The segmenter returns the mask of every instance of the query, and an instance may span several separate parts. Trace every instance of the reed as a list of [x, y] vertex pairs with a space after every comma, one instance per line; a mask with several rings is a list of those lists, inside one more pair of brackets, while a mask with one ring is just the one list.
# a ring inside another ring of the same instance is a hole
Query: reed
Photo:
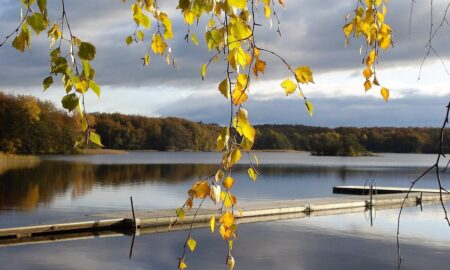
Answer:
[[2, 174], [8, 171], [8, 170], [26, 168], [31, 168], [39, 164], [41, 159], [37, 156], [27, 155], [20, 155], [8, 154], [1, 152], [0, 153], [0, 174]]

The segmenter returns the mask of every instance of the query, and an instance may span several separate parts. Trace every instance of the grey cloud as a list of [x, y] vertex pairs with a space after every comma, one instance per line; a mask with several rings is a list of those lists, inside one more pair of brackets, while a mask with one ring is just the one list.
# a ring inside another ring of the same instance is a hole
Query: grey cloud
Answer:
[[[101, 84], [113, 87], [147, 87], [150, 91], [154, 86], [163, 84], [182, 88], [186, 86], [195, 87], [201, 84], [199, 73], [200, 66], [207, 61], [211, 54], [205, 54], [205, 44], [197, 48], [191, 44], [187, 46], [183, 38], [186, 32], [186, 27], [179, 16], [174, 16], [174, 30], [176, 39], [171, 42], [176, 60], [181, 65], [181, 70], [175, 70], [164, 64], [164, 60], [159, 57], [152, 56], [150, 68], [142, 68], [140, 59], [146, 50], [146, 45], [126, 47], [124, 43], [124, 37], [133, 30], [133, 24], [128, 6], [118, 1], [100, 0], [102, 1], [86, 1], [81, 4], [77, 1], [67, 1], [71, 24], [77, 35], [91, 37], [98, 48], [98, 56], [94, 64], [98, 72], [98, 79]], [[354, 1], [345, 2], [332, 0], [314, 1], [288, 1], [286, 10], [278, 9], [283, 35], [280, 39], [273, 29], [269, 30], [266, 22], [257, 33], [259, 45], [278, 52], [294, 65], [308, 64], [317, 72], [351, 69], [360, 69], [361, 57], [358, 53], [360, 43], [354, 39], [349, 48], [344, 48], [341, 28], [344, 23], [344, 15], [353, 9]], [[417, 1], [414, 14], [412, 40], [408, 37], [409, 11], [409, 1], [391, 1], [387, 21], [393, 26], [395, 33], [395, 48], [382, 56], [382, 67], [397, 65], [419, 65], [421, 58], [425, 52], [423, 47], [427, 40], [429, 13], [428, 4]], [[44, 33], [33, 42], [33, 52], [22, 54], [16, 52], [10, 46], [0, 49], [0, 88], [39, 87], [48, 69], [47, 47], [48, 43]], [[8, 33], [18, 20], [16, 0], [3, 0], [4, 11], [0, 13], [3, 22], [0, 26], [0, 33]], [[277, 58], [263, 56], [268, 63], [265, 79], [284, 76], [286, 71]], [[443, 57], [447, 57], [450, 51], [447, 45], [450, 39], [444, 28], [436, 42], [435, 47]], [[224, 76], [223, 66], [217, 65], [208, 71], [209, 81], [214, 81]], [[60, 11], [59, 2], [51, 2], [51, 12], [56, 19]], [[195, 30], [202, 41], [204, 27], [202, 23]], [[437, 11], [441, 11], [445, 1], [435, 1]]]
[[[249, 112], [249, 116], [253, 124], [277, 123], [282, 124], [298, 124], [335, 127], [342, 126], [355, 126], [359, 127], [372, 126], [411, 126], [436, 127], [442, 124], [445, 111], [445, 107], [450, 99], [450, 95], [438, 97], [416, 95], [412, 97], [393, 99], [386, 104], [382, 99], [368, 96], [362, 97], [332, 98], [313, 98], [314, 110], [314, 116], [310, 118], [306, 111], [302, 100], [293, 97], [264, 100], [253, 99], [249, 101], [246, 107]], [[224, 124], [229, 118], [229, 107], [222, 97], [196, 97], [192, 96], [172, 104], [159, 111], [159, 115], [184, 117], [196, 121]]]

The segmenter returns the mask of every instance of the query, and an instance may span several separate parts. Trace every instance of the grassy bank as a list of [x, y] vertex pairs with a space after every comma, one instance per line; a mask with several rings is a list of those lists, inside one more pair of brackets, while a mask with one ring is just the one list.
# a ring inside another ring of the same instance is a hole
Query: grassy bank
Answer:
[[126, 154], [129, 152], [125, 150], [109, 149], [81, 149], [76, 151], [77, 154], [88, 155], [108, 154], [110, 155], [113, 154], [119, 155], [120, 154]]
[[14, 169], [27, 168], [31, 168], [35, 166], [40, 163], [40, 158], [36, 156], [28, 155], [22, 155], [6, 154], [2, 152], [0, 152], [0, 174], [2, 174], [9, 170]]

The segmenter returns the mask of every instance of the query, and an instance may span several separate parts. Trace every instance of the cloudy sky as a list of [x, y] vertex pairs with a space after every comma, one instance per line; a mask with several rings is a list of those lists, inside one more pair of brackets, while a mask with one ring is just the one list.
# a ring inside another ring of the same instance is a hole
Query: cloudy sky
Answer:
[[[309, 117], [297, 95], [286, 97], [279, 83], [289, 74], [277, 59], [265, 54], [261, 58], [267, 62], [266, 73], [251, 87], [250, 100], [247, 106], [253, 123], [286, 123], [324, 126], [439, 126], [442, 120], [445, 106], [450, 99], [450, 77], [439, 60], [433, 56], [426, 60], [421, 76], [418, 81], [420, 63], [426, 51], [430, 21], [430, 0], [418, 1], [414, 7], [411, 36], [408, 34], [410, 1], [389, 1], [387, 21], [393, 27], [395, 47], [380, 56], [380, 64], [377, 68], [380, 82], [391, 90], [391, 97], [388, 104], [380, 97], [378, 88], [364, 93], [361, 74], [363, 67], [359, 53], [360, 41], [355, 40], [345, 49], [341, 28], [345, 21], [345, 16], [354, 8], [355, 0], [338, 1], [334, 0], [286, 0], [286, 9], [278, 8], [281, 24], [282, 38], [266, 23], [256, 33], [258, 45], [278, 52], [294, 66], [308, 65], [314, 70], [315, 84], [304, 88], [305, 93], [314, 103], [315, 117]], [[203, 82], [200, 77], [200, 68], [210, 57], [201, 37], [200, 47], [185, 43], [184, 38], [186, 27], [175, 7], [178, 1], [170, 0], [162, 2], [162, 8], [168, 11], [173, 21], [175, 37], [170, 44], [179, 67], [175, 69], [164, 64], [164, 60], [152, 56], [150, 67], [143, 67], [140, 59], [147, 48], [143, 45], [125, 46], [124, 38], [134, 30], [129, 2], [124, 4], [119, 0], [76, 1], [66, 0], [68, 14], [74, 34], [84, 40], [94, 43], [97, 47], [97, 57], [93, 64], [97, 71], [97, 81], [102, 85], [102, 96], [100, 100], [92, 94], [88, 95], [87, 106], [88, 111], [116, 112], [154, 116], [177, 116], [197, 121], [223, 123], [228, 119], [228, 104], [217, 90], [217, 84], [225, 77], [223, 64], [208, 70], [208, 78]], [[57, 84], [43, 94], [41, 82], [48, 74], [49, 65], [48, 52], [48, 41], [45, 33], [33, 39], [31, 52], [19, 53], [8, 44], [0, 49], [0, 89], [10, 93], [35, 95], [41, 99], [52, 100], [60, 106], [60, 99], [65, 92]], [[2, 39], [16, 27], [20, 19], [20, 0], [0, 0], [0, 35]], [[433, 43], [434, 48], [450, 66], [450, 27], [445, 25]], [[434, 13], [435, 24], [439, 24], [449, 0], [435, 0]], [[51, 20], [57, 18], [61, 9], [59, 1], [48, 1]], [[200, 25], [195, 31], [199, 37], [203, 36], [204, 26]], [[257, 21], [264, 21], [261, 14]]]

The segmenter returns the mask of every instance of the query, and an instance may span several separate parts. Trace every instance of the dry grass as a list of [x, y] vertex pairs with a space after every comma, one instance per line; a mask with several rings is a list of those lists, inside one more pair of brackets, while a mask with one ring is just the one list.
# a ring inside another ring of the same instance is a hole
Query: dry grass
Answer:
[[77, 152], [80, 154], [88, 155], [105, 154], [126, 154], [129, 152], [125, 150], [107, 149], [81, 149]]

